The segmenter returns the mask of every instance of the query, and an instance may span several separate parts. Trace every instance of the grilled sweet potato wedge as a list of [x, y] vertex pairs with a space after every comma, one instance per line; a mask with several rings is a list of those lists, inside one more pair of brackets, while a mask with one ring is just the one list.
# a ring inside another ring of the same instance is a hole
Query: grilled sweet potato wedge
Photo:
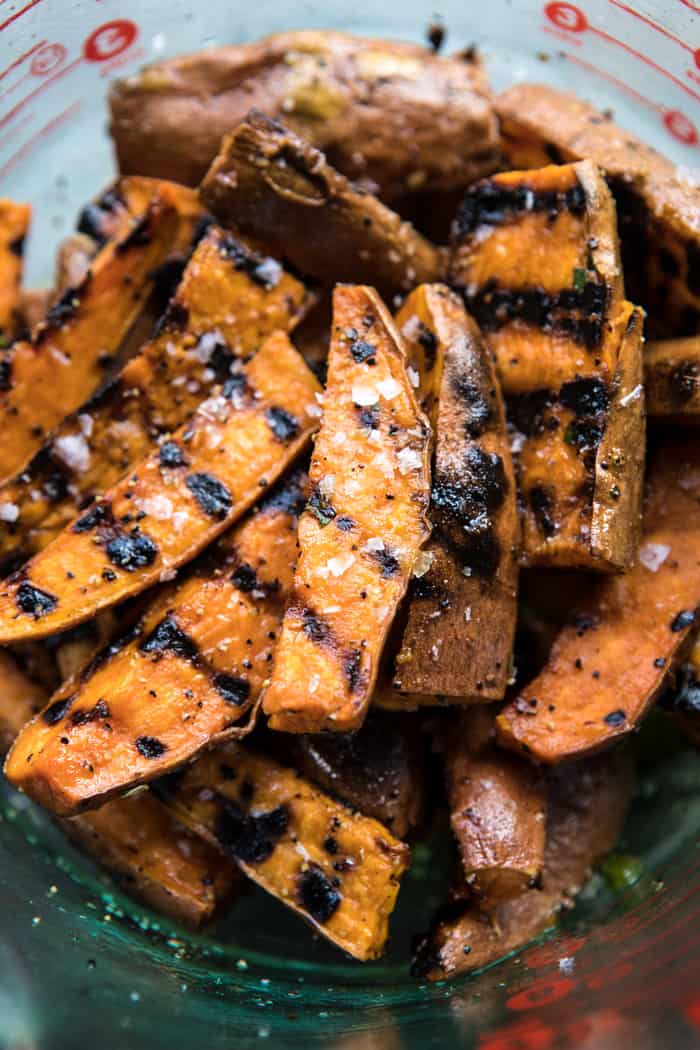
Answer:
[[613, 200], [601, 176], [589, 161], [573, 165], [504, 174], [477, 185], [466, 196], [455, 227], [452, 277], [481, 324], [489, 347], [494, 351], [516, 438], [518, 476], [523, 500], [523, 558], [524, 564], [587, 568], [599, 571], [623, 570], [630, 564], [638, 538], [640, 498], [639, 476], [645, 442], [641, 361], [643, 314], [624, 300]]
[[438, 916], [432, 930], [419, 945], [413, 969], [414, 975], [440, 980], [479, 969], [507, 955], [556, 923], [557, 914], [562, 908], [571, 907], [575, 896], [590, 876], [591, 868], [613, 848], [619, 836], [632, 789], [632, 767], [624, 753], [617, 752], [564, 766], [549, 777], [548, 790], [546, 843], [541, 885], [501, 904], [493, 917], [486, 917], [470, 901], [449, 905], [444, 916]]
[[505, 153], [511, 166], [521, 168], [590, 159], [604, 171], [617, 205], [625, 278], [628, 294], [648, 311], [650, 332], [655, 338], [694, 335], [700, 331], [700, 190], [690, 177], [684, 178], [679, 168], [635, 136], [615, 125], [610, 116], [600, 112], [572, 94], [539, 84], [518, 84], [499, 96], [495, 104], [500, 118]]
[[205, 204], [223, 225], [230, 225], [260, 239], [276, 255], [330, 288], [338, 281], [363, 282], [375, 286], [382, 296], [409, 290], [418, 282], [439, 279], [445, 267], [442, 253], [375, 197], [357, 188], [329, 164], [324, 155], [281, 124], [254, 110], [223, 142], [220, 151], [202, 184], [201, 195]]
[[542, 779], [532, 766], [516, 756], [508, 756], [494, 746], [494, 709], [479, 708], [461, 712], [458, 721], [448, 734], [445, 755], [447, 790], [452, 830], [457, 841], [468, 889], [483, 911], [492, 911], [501, 903], [519, 895], [532, 886], [543, 868], [545, 844], [546, 794]]
[[301, 452], [318, 424], [316, 395], [321, 388], [283, 332], [274, 333], [247, 365], [238, 364], [219, 392], [202, 403], [194, 417], [103, 496], [13, 576], [0, 585], [0, 639], [5, 642], [41, 637], [69, 628], [169, 577], [242, 515]]
[[429, 423], [418, 406], [407, 372], [404, 344], [377, 292], [362, 286], [338, 286], [334, 294], [333, 326], [322, 426], [315, 445], [310, 471], [312, 492], [299, 526], [300, 553], [293, 594], [276, 651], [272, 680], [264, 695], [264, 707], [272, 728], [291, 732], [350, 731], [361, 726], [373, 689], [386, 636], [420, 550], [429, 533], [426, 516], [429, 493]]
[[[116, 799], [95, 812], [61, 822], [62, 829], [96, 860], [110, 870], [132, 894], [155, 908], [189, 925], [198, 926], [210, 918], [222, 905], [230, 900], [240, 881], [236, 868], [209, 845], [177, 823], [163, 804], [150, 794], [143, 792], [126, 798]], [[46, 704], [46, 694], [21, 671], [7, 653], [0, 653], [0, 749], [8, 747], [27, 721]]]
[[245, 874], [311, 924], [318, 932], [358, 959], [372, 959], [381, 954], [387, 938], [388, 922], [410, 854], [409, 849], [376, 820], [352, 811], [314, 787], [298, 773], [233, 742], [216, 751], [209, 752], [179, 774], [158, 783], [157, 789], [179, 820], [235, 860]]
[[509, 676], [516, 616], [517, 562], [520, 533], [515, 484], [503, 404], [493, 365], [476, 326], [457, 298], [442, 285], [417, 288], [396, 318], [413, 358], [416, 345], [430, 348], [437, 361], [430, 373], [437, 379], [433, 414], [436, 444], [431, 493], [432, 535], [411, 586], [411, 597], [401, 650], [396, 659], [394, 687], [412, 694], [435, 694], [484, 701], [503, 698]]
[[296, 550], [297, 517], [304, 504], [303, 477], [291, 477], [243, 523], [223, 538], [195, 573], [167, 589], [151, 603], [135, 629], [105, 651], [75, 680], [69, 680], [51, 699], [45, 711], [21, 732], [5, 766], [8, 778], [37, 801], [63, 816], [100, 805], [107, 799], [174, 769], [209, 745], [248, 733], [254, 724], [258, 698], [269, 670], [273, 647], [291, 588]]
[[401, 839], [406, 839], [422, 825], [426, 811], [425, 758], [423, 745], [416, 722], [408, 717], [398, 718], [373, 708], [369, 713], [362, 727], [354, 734], [323, 734], [298, 737], [293, 751], [295, 762], [301, 773], [326, 791], [363, 813], [378, 820]]
[[3, 439], [0, 449], [0, 480], [5, 480], [22, 467], [41, 444], [43, 439], [66, 414], [76, 409], [104, 380], [106, 369], [151, 289], [154, 271], [170, 250], [176, 230], [176, 215], [166, 198], [156, 198], [146, 214], [120, 240], [106, 245], [96, 258], [89, 274], [78, 288], [71, 289], [51, 307], [43, 325], [36, 329], [30, 341], [16, 343], [0, 360], [0, 371], [6, 377], [0, 399]]
[[121, 171], [169, 178], [194, 186], [201, 180], [217, 151], [222, 137], [243, 119], [252, 106], [289, 122], [291, 129], [325, 151], [344, 175], [376, 186], [381, 196], [391, 199], [409, 190], [458, 188], [496, 168], [499, 137], [483, 72], [477, 61], [438, 57], [423, 47], [332, 32], [304, 31], [271, 35], [254, 43], [210, 49], [147, 66], [137, 75], [114, 83], [110, 94], [111, 130]]
[[184, 250], [190, 245], [197, 230], [206, 217], [196, 190], [169, 180], [148, 178], [139, 174], [118, 179], [97, 198], [86, 205], [79, 214], [77, 222], [77, 236], [85, 238], [85, 245], [92, 243], [97, 250], [109, 240], [120, 237], [127, 228], [133, 218], [140, 218], [146, 211], [154, 196], [165, 195], [176, 209], [179, 221], [178, 233], [173, 247], [175, 251]]
[[546, 667], [497, 718], [499, 741], [544, 763], [557, 763], [596, 751], [635, 729], [659, 693], [667, 673], [693, 627], [700, 598], [700, 453], [696, 446], [662, 448], [656, 456], [650, 475], [650, 498], [645, 517], [645, 530], [634, 566], [625, 576], [603, 579], [595, 592], [558, 635]]
[[664, 340], [647, 344], [644, 356], [644, 380], [647, 414], [662, 421], [693, 425], [700, 425], [700, 335], [686, 339]]
[[17, 553], [34, 554], [52, 540], [92, 497], [113, 485], [148, 453], [154, 441], [183, 424], [215, 386], [229, 378], [233, 360], [255, 352], [273, 330], [291, 331], [311, 301], [303, 285], [272, 259], [249, 250], [243, 242], [220, 229], [212, 226], [197, 246], [154, 337], [121, 371], [116, 379], [60, 425], [39, 452], [21, 473], [0, 487], [0, 560]]
[[[15, 336], [20, 316], [20, 296], [24, 243], [31, 219], [31, 206], [24, 204], [19, 204], [7, 199], [0, 199], [0, 346], [6, 347]], [[5, 385], [9, 376], [3, 379], [0, 371], [0, 391], [6, 389]]]
[[20, 296], [20, 303], [19, 310], [22, 328], [31, 333], [35, 326], [42, 322], [50, 308], [53, 296], [51, 289], [40, 289], [22, 289]]

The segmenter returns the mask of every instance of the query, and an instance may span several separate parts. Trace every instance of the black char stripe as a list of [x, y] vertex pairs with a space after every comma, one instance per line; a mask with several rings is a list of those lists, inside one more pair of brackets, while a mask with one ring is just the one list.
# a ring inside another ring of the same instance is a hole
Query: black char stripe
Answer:
[[161, 620], [140, 646], [142, 652], [159, 654], [172, 653], [186, 660], [193, 662], [197, 660], [199, 652], [196, 642], [181, 629], [172, 617], [168, 616]]
[[107, 703], [103, 699], [99, 699], [92, 709], [83, 709], [75, 711], [71, 716], [71, 724], [74, 726], [79, 726], [109, 717], [110, 713]]
[[276, 287], [281, 279], [283, 272], [281, 265], [272, 258], [263, 256], [252, 250], [232, 236], [228, 236], [221, 242], [221, 255], [232, 262], [236, 270], [244, 272], [256, 283], [268, 291]]
[[214, 686], [226, 702], [238, 706], [244, 705], [250, 696], [250, 684], [247, 679], [229, 674], [220, 673], [215, 676], [214, 681]]
[[150, 214], [146, 212], [133, 226], [127, 235], [116, 246], [115, 250], [117, 254], [125, 253], [136, 247], [143, 247], [150, 243], [152, 236], [150, 218]]
[[16, 595], [16, 603], [21, 612], [33, 616], [38, 619], [54, 610], [58, 603], [58, 599], [49, 593], [38, 588], [26, 580], [19, 585]]
[[77, 288], [68, 288], [64, 292], [52, 305], [46, 313], [46, 320], [49, 324], [59, 326], [74, 316], [80, 303], [79, 294]]
[[316, 615], [308, 608], [304, 608], [301, 613], [302, 625], [302, 629], [307, 636], [316, 644], [323, 644], [329, 642], [331, 638], [331, 630], [329, 626], [323, 619]]
[[559, 396], [561, 403], [572, 411], [578, 416], [589, 416], [606, 413], [608, 405], [608, 393], [606, 385], [600, 378], [578, 378], [564, 384], [561, 388]]
[[111, 504], [107, 503], [97, 503], [76, 521], [72, 528], [72, 532], [79, 533], [88, 532], [104, 524], [111, 523], [113, 519]]
[[535, 190], [524, 184], [516, 186], [506, 186], [494, 181], [484, 181], [468, 191], [459, 209], [455, 223], [454, 234], [457, 239], [470, 235], [483, 225], [498, 226], [510, 221], [519, 213], [544, 212], [553, 215], [566, 211], [579, 216], [584, 214], [586, 207], [585, 193], [581, 185], [577, 182], [566, 190]]
[[52, 726], [61, 721], [65, 716], [69, 710], [74, 700], [74, 695], [69, 697], [57, 700], [48, 706], [44, 711], [42, 715], [42, 719], [47, 725]]
[[108, 542], [105, 547], [106, 554], [111, 562], [118, 567], [129, 572], [134, 572], [153, 563], [158, 555], [158, 549], [156, 545], [150, 538], [143, 534], [131, 535], [120, 533]]
[[299, 877], [299, 900], [303, 907], [315, 921], [321, 924], [327, 923], [340, 905], [342, 899], [341, 895], [320, 867], [314, 864], [309, 864], [306, 870], [302, 871]]
[[11, 378], [12, 368], [11, 359], [7, 356], [3, 356], [0, 360], [0, 391], [6, 391], [10, 389], [11, 385]]
[[242, 592], [249, 593], [259, 588], [258, 579], [255, 570], [247, 563], [243, 563], [234, 570], [231, 576], [231, 581], [236, 588]]
[[10, 242], [8, 247], [11, 253], [17, 257], [22, 258], [24, 252], [25, 236], [22, 234]]
[[285, 443], [289, 442], [298, 435], [300, 428], [298, 419], [294, 415], [279, 407], [274, 406], [267, 409], [265, 415], [268, 424], [276, 440]]
[[271, 811], [255, 815], [245, 813], [235, 801], [219, 796], [219, 811], [214, 831], [216, 837], [222, 847], [236, 859], [245, 863], [255, 864], [263, 862], [272, 854], [277, 843], [286, 832], [289, 824], [289, 813], [286, 806], [280, 806]]
[[135, 742], [136, 747], [142, 756], [148, 759], [156, 759], [162, 756], [167, 750], [167, 746], [155, 737], [145, 735], [137, 738]]
[[167, 468], [177, 468], [187, 465], [187, 460], [180, 446], [173, 439], [165, 442], [160, 448], [159, 453], [159, 462], [162, 467]]
[[203, 512], [208, 516], [221, 519], [225, 518], [231, 511], [233, 504], [232, 496], [224, 484], [211, 474], [203, 473], [189, 474], [185, 479], [185, 483]]
[[176, 299], [172, 299], [155, 326], [154, 335], [156, 338], [165, 332], [178, 332], [183, 331], [187, 328], [189, 320], [189, 310]]

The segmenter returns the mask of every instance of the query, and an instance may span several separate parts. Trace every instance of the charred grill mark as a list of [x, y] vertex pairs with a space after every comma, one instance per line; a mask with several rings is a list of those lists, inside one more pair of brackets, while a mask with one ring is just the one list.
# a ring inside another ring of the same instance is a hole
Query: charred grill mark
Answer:
[[236, 706], [241, 706], [245, 704], [250, 696], [250, 684], [246, 678], [223, 673], [215, 675], [213, 682], [214, 686], [226, 703], [232, 704]]
[[207, 473], [196, 473], [188, 475], [185, 479], [185, 483], [201, 509], [207, 516], [220, 519], [224, 519], [231, 511], [233, 504], [231, 493], [223, 483], [212, 475]]
[[509, 398], [507, 404], [509, 420], [518, 431], [527, 437], [534, 437], [542, 434], [545, 430], [548, 411], [556, 401], [556, 393], [546, 390], [538, 390], [526, 394], [516, 395]]
[[538, 288], [503, 289], [498, 287], [493, 278], [476, 291], [461, 288], [467, 306], [484, 332], [494, 332], [517, 320], [546, 332], [562, 332], [591, 351], [599, 346], [602, 338], [603, 322], [609, 299], [609, 288], [604, 284], [588, 280], [582, 289], [567, 288], [553, 295]]
[[695, 610], [684, 610], [679, 612], [670, 625], [670, 630], [674, 633], [678, 633], [694, 625], [696, 617]]
[[107, 241], [108, 237], [105, 229], [108, 217], [113, 215], [119, 208], [126, 208], [125, 201], [117, 191], [109, 190], [96, 202], [92, 202], [85, 206], [78, 218], [77, 231], [90, 237], [101, 246]]
[[161, 741], [153, 736], [139, 736], [135, 742], [135, 746], [142, 756], [148, 759], [156, 759], [161, 757], [167, 750], [167, 746]]
[[176, 299], [172, 299], [168, 305], [165, 311], [159, 319], [154, 330], [154, 336], [157, 337], [166, 332], [176, 333], [184, 331], [187, 327], [189, 322], [189, 310], [186, 306]]
[[543, 486], [535, 486], [528, 492], [528, 500], [539, 529], [546, 538], [551, 538], [556, 530], [556, 524], [553, 515], [554, 502], [551, 494]]
[[605, 383], [599, 378], [578, 378], [564, 384], [560, 389], [559, 399], [563, 405], [571, 410], [578, 416], [591, 416], [606, 413], [608, 406], [608, 393]]
[[307, 607], [301, 610], [302, 631], [316, 644], [321, 645], [327, 644], [332, 638], [332, 633], [330, 627], [323, 619], [316, 615]]
[[120, 532], [106, 543], [105, 551], [111, 563], [128, 572], [133, 572], [152, 564], [158, 556], [158, 549], [155, 543], [147, 536], [141, 533], [131, 534]]
[[12, 384], [11, 380], [12, 368], [11, 358], [7, 355], [4, 355], [0, 360], [0, 393], [10, 389]]
[[365, 363], [371, 366], [376, 365], [376, 355], [377, 351], [375, 346], [361, 339], [355, 339], [350, 346], [350, 352], [353, 358], [356, 363]]
[[360, 687], [362, 686], [364, 677], [361, 672], [361, 651], [356, 649], [345, 655], [343, 659], [343, 670], [352, 694], [361, 691]]
[[391, 549], [386, 546], [379, 550], [374, 550], [367, 552], [372, 559], [378, 563], [381, 571], [381, 577], [385, 579], [391, 578], [399, 572], [400, 568], [400, 563], [398, 559]]
[[219, 332], [205, 332], [199, 338], [197, 344], [197, 350], [208, 353], [207, 366], [213, 370], [218, 382], [224, 382], [231, 373], [231, 367], [235, 359], [232, 351]]
[[197, 662], [199, 655], [199, 650], [196, 642], [183, 631], [171, 616], [167, 616], [159, 622], [150, 634], [141, 644], [139, 648], [143, 652], [156, 654], [161, 657], [164, 653], [171, 653], [190, 662]]
[[108, 705], [103, 699], [99, 699], [93, 708], [73, 711], [70, 720], [72, 726], [81, 726], [95, 721], [104, 719], [109, 717], [110, 713]]
[[417, 340], [424, 352], [425, 364], [428, 371], [432, 371], [435, 364], [437, 352], [437, 337], [422, 321], [418, 321]]
[[282, 278], [283, 270], [280, 264], [272, 258], [263, 256], [252, 250], [232, 236], [228, 235], [221, 239], [220, 252], [222, 257], [232, 262], [236, 270], [244, 272], [256, 283], [268, 291], [276, 287]]
[[450, 384], [456, 397], [465, 409], [465, 429], [468, 436], [474, 439], [480, 437], [485, 431], [492, 419], [492, 409], [489, 397], [485, 395], [481, 387], [462, 375], [455, 375], [451, 377]]
[[224, 850], [236, 859], [245, 863], [256, 864], [263, 862], [271, 856], [277, 843], [286, 834], [289, 824], [289, 812], [286, 806], [280, 806], [271, 811], [257, 815], [246, 814], [238, 803], [222, 796], [218, 796], [219, 809], [214, 830], [214, 834]]
[[680, 405], [686, 404], [700, 389], [700, 362], [689, 360], [679, 363], [668, 375], [668, 389], [671, 400]]
[[58, 604], [58, 599], [53, 595], [36, 587], [25, 579], [20, 583], [16, 595], [16, 603], [21, 612], [32, 616], [37, 620], [54, 610]]
[[460, 239], [472, 234], [482, 225], [499, 226], [511, 221], [519, 214], [524, 215], [535, 212], [545, 212], [554, 219], [560, 212], [568, 212], [576, 216], [582, 216], [586, 209], [586, 197], [583, 188], [578, 181], [565, 190], [536, 190], [524, 184], [513, 187], [503, 185], [493, 180], [481, 182], [467, 192], [459, 209], [453, 230], [453, 238]]
[[296, 470], [284, 479], [260, 502], [258, 513], [265, 514], [277, 512], [287, 514], [293, 518], [297, 518], [302, 512], [305, 506], [306, 496], [305, 492], [306, 476], [302, 470]]
[[243, 563], [236, 568], [230, 577], [231, 581], [236, 588], [242, 592], [249, 593], [259, 588], [260, 586], [255, 570], [247, 563]]
[[117, 254], [123, 254], [136, 247], [143, 247], [149, 244], [152, 239], [152, 233], [149, 213], [145, 213], [133, 226], [127, 235], [121, 241], [117, 243], [115, 250]]
[[266, 410], [265, 415], [266, 420], [276, 440], [282, 443], [288, 443], [298, 435], [300, 428], [298, 419], [293, 415], [280, 407], [272, 406]]
[[478, 448], [470, 448], [465, 456], [462, 474], [458, 476], [442, 475], [435, 480], [431, 495], [431, 505], [434, 521], [451, 547], [456, 551], [463, 562], [465, 571], [488, 580], [497, 572], [501, 551], [492, 516], [502, 504], [508, 487], [501, 457], [494, 453], [487, 453]]
[[94, 412], [102, 408], [109, 403], [117, 400], [122, 391], [122, 384], [119, 375], [104, 382], [86, 402], [84, 402], [80, 410], [81, 413], [89, 413]]
[[73, 533], [82, 533], [91, 531], [99, 526], [114, 523], [111, 504], [107, 502], [96, 504], [75, 522], [72, 528]]
[[52, 305], [46, 313], [46, 321], [50, 325], [59, 327], [74, 316], [80, 304], [80, 300], [79, 289], [73, 288], [68, 288], [64, 292]]
[[48, 706], [42, 714], [42, 719], [47, 725], [51, 726], [55, 725], [63, 719], [68, 712], [75, 698], [73, 695], [69, 697], [57, 700]]
[[321, 924], [327, 923], [340, 905], [342, 899], [341, 895], [330, 880], [318, 865], [311, 863], [300, 873], [298, 885], [299, 901], [303, 907], [314, 920]]
[[242, 398], [251, 393], [245, 374], [241, 372], [237, 372], [228, 376], [225, 380], [221, 392], [223, 397], [230, 399], [236, 407], [241, 407], [238, 403]]
[[433, 579], [429, 570], [426, 574], [420, 577], [412, 577], [410, 583], [410, 594], [412, 598], [437, 600], [443, 597], [445, 593], [443, 588]]
[[180, 446], [175, 441], [171, 440], [166, 442], [160, 447], [159, 454], [159, 462], [162, 467], [172, 469], [180, 467], [187, 466], [188, 462]]
[[308, 501], [305, 508], [316, 517], [322, 527], [326, 527], [336, 516], [336, 511], [329, 499], [322, 494], [317, 486], [314, 486], [310, 494]]

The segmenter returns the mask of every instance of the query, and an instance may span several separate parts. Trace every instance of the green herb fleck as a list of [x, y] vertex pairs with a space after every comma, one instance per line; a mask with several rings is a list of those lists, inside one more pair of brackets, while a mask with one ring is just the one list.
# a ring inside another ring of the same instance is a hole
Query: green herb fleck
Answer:
[[570, 422], [567, 427], [564, 433], [563, 438], [564, 442], [569, 445], [575, 445], [575, 440], [574, 427], [572, 422]]
[[332, 519], [336, 517], [336, 512], [330, 501], [321, 494], [318, 489], [314, 489], [311, 494], [305, 508], [316, 516], [322, 528], [327, 526]]
[[583, 291], [586, 285], [587, 279], [587, 272], [584, 268], [575, 267], [573, 270], [573, 285], [576, 291]]
[[641, 860], [633, 855], [621, 853], [611, 853], [603, 862], [600, 867], [601, 872], [612, 891], [622, 891], [638, 883], [646, 871]]

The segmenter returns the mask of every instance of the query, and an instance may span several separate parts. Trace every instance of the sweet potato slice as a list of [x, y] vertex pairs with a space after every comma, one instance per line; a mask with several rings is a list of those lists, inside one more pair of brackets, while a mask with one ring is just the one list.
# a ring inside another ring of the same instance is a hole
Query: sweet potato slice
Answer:
[[[24, 204], [19, 204], [7, 199], [0, 199], [0, 347], [6, 347], [15, 336], [20, 316], [20, 296], [24, 243], [31, 219], [31, 206]], [[6, 389], [5, 383], [10, 379], [8, 375], [4, 380], [0, 370], [0, 391]]]
[[215, 48], [149, 65], [136, 75], [115, 83], [110, 92], [111, 130], [121, 171], [160, 176], [195, 186], [201, 180], [218, 149], [222, 137], [243, 119], [252, 106], [289, 122], [291, 129], [327, 152], [344, 175], [376, 186], [387, 199], [421, 188], [441, 190], [463, 186], [496, 167], [498, 135], [483, 71], [478, 61], [439, 57], [419, 46], [332, 32], [305, 31], [271, 35], [253, 43]]
[[376, 820], [354, 812], [313, 786], [298, 773], [233, 742], [205, 755], [180, 773], [157, 783], [157, 789], [179, 820], [234, 859], [246, 875], [311, 924], [320, 933], [359, 960], [373, 959], [382, 953], [387, 937], [389, 919], [410, 854], [408, 848]]
[[219, 392], [202, 403], [194, 417], [173, 434], [172, 438], [149, 456], [13, 576], [0, 585], [0, 638], [5, 642], [44, 637], [77, 624], [172, 575], [241, 516], [300, 453], [318, 424], [316, 396], [319, 385], [283, 332], [274, 333], [246, 366], [239, 363]]
[[523, 560], [525, 564], [616, 571], [630, 565], [638, 537], [640, 502], [640, 466], [643, 456], [642, 313], [624, 300], [613, 200], [600, 174], [588, 161], [573, 165], [504, 174], [478, 185], [466, 195], [457, 224], [452, 275], [482, 325], [488, 345], [494, 351], [516, 437], [518, 477], [523, 500]]
[[[61, 822], [62, 829], [96, 860], [110, 870], [132, 894], [157, 909], [189, 925], [198, 926], [210, 918], [222, 905], [230, 900], [240, 881], [236, 868], [209, 845], [176, 822], [165, 806], [152, 795], [143, 792], [126, 798], [116, 799], [95, 812]], [[46, 704], [46, 693], [22, 672], [8, 654], [0, 652], [0, 748], [4, 750], [31, 717]]]
[[648, 311], [650, 331], [655, 338], [692, 335], [700, 332], [700, 190], [692, 178], [638, 138], [616, 126], [609, 115], [603, 114], [571, 93], [538, 84], [518, 84], [499, 96], [495, 104], [500, 117], [505, 153], [512, 167], [539, 167], [553, 160], [558, 163], [590, 159], [603, 170], [617, 204], [624, 270], [628, 294]]
[[151, 288], [153, 271], [169, 252], [176, 230], [176, 215], [166, 199], [157, 198], [143, 217], [120, 240], [106, 245], [96, 258], [89, 274], [78, 288], [71, 289], [51, 307], [43, 325], [34, 332], [31, 341], [17, 343], [4, 354], [0, 367], [5, 379], [0, 399], [3, 439], [0, 449], [0, 480], [5, 480], [22, 467], [41, 444], [42, 440], [66, 414], [76, 409], [104, 381], [105, 371]]
[[619, 836], [632, 789], [632, 768], [627, 757], [619, 752], [565, 766], [549, 777], [547, 806], [548, 812], [544, 865], [540, 888], [528, 890], [520, 896], [501, 904], [492, 918], [484, 916], [472, 902], [454, 903], [438, 916], [432, 930], [419, 944], [413, 968], [414, 975], [437, 981], [480, 969], [504, 957], [556, 923], [559, 910], [572, 906], [574, 898], [590, 876], [591, 868], [614, 847]]
[[260, 239], [277, 255], [330, 288], [338, 281], [366, 282], [385, 295], [409, 290], [418, 282], [439, 279], [445, 267], [442, 253], [375, 197], [355, 187], [329, 164], [323, 154], [282, 125], [254, 110], [223, 142], [221, 149], [200, 189], [204, 203], [223, 225], [230, 225]]
[[645, 520], [645, 530], [635, 564], [626, 575], [602, 580], [593, 595], [558, 635], [546, 667], [501, 713], [497, 721], [500, 743], [521, 751], [542, 762], [555, 763], [594, 752], [635, 729], [659, 693], [667, 673], [692, 628], [700, 598], [700, 527], [698, 513], [700, 497], [700, 453], [693, 447], [662, 448], [657, 455], [650, 476], [650, 499]]
[[362, 286], [339, 286], [334, 293], [333, 328], [322, 426], [315, 445], [310, 471], [312, 492], [299, 526], [300, 553], [293, 594], [276, 651], [272, 680], [264, 695], [264, 707], [272, 728], [291, 732], [350, 731], [361, 726], [373, 689], [386, 636], [420, 550], [429, 533], [426, 516], [429, 493], [429, 425], [418, 405], [407, 374], [404, 344], [376, 291]]
[[666, 340], [648, 343], [644, 356], [644, 381], [647, 411], [649, 416], [657, 418], [662, 421], [691, 425], [700, 425], [700, 335], [686, 339]]
[[119, 178], [96, 199], [88, 203], [79, 214], [77, 222], [77, 236], [85, 238], [85, 246], [91, 243], [98, 249], [110, 239], [118, 238], [125, 232], [133, 218], [140, 218], [146, 211], [154, 196], [165, 195], [176, 210], [180, 227], [172, 250], [184, 250], [190, 245], [198, 227], [206, 217], [196, 190], [169, 180], [149, 178], [138, 175]]
[[546, 795], [543, 780], [533, 766], [516, 756], [505, 754], [494, 746], [494, 711], [482, 708], [461, 712], [456, 724], [447, 735], [446, 760], [447, 793], [452, 830], [457, 841], [468, 889], [483, 911], [493, 911], [500, 903], [520, 895], [532, 886], [542, 871], [545, 847]]
[[113, 485], [149, 452], [154, 440], [182, 425], [214, 387], [227, 379], [234, 359], [256, 352], [265, 338], [275, 330], [291, 331], [311, 301], [303, 285], [272, 259], [260, 255], [220, 228], [212, 227], [198, 244], [154, 338], [126, 365], [113, 382], [64, 421], [23, 471], [0, 488], [0, 559], [19, 553], [31, 555], [51, 541], [89, 499]]
[[409, 298], [396, 319], [413, 358], [415, 346], [430, 347], [438, 362], [430, 372], [436, 379], [434, 422], [436, 437], [430, 515], [434, 530], [412, 582], [408, 617], [394, 675], [394, 687], [412, 694], [435, 694], [484, 701], [503, 698], [509, 676], [516, 616], [517, 560], [520, 533], [515, 484], [503, 404], [494, 368], [477, 328], [456, 297], [441, 285], [419, 287]]
[[19, 309], [22, 328], [31, 333], [36, 326], [44, 320], [52, 301], [52, 291], [48, 289], [25, 289], [21, 291]]
[[169, 588], [151, 603], [135, 629], [107, 649], [75, 680], [69, 680], [54, 694], [44, 712], [21, 732], [6, 763], [6, 776], [35, 800], [64, 816], [103, 804], [105, 800], [174, 769], [209, 745], [248, 733], [254, 724], [258, 699], [269, 670], [275, 640], [291, 588], [296, 550], [297, 517], [304, 504], [303, 479], [295, 476], [269, 497], [247, 520], [223, 538], [197, 571]]
[[[404, 839], [421, 826], [426, 810], [425, 757], [417, 723], [408, 717], [397, 718], [375, 709], [370, 711], [362, 727], [354, 734], [322, 734], [297, 737], [293, 752], [296, 764], [302, 774], [334, 796], [339, 798], [364, 814], [380, 821], [398, 837]], [[288, 737], [283, 744], [288, 749]]]

